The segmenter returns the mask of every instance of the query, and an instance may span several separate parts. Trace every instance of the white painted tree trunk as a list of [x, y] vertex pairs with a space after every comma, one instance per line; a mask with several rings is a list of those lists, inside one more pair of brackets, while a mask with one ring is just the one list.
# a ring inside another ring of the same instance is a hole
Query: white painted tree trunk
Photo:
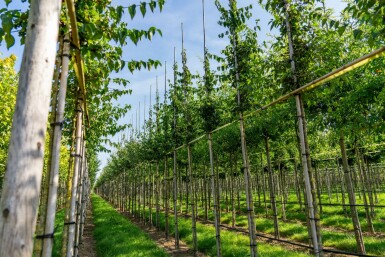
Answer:
[[61, 1], [41, 0], [31, 0], [25, 47], [20, 72], [19, 84], [8, 155], [7, 170], [5, 176], [0, 205], [1, 210], [0, 219], [0, 256], [30, 257], [33, 250], [33, 238], [35, 230], [43, 165], [45, 138], [48, 115], [57, 42]]
[[[64, 40], [61, 75], [60, 82], [60, 86], [58, 96], [58, 103], [55, 122], [53, 137], [52, 160], [50, 170], [50, 182], [46, 218], [46, 222], [44, 235], [53, 234], [54, 230], [55, 217], [56, 213], [56, 209], [57, 193], [59, 177], [60, 151], [62, 132], [62, 124], [64, 117], [64, 112], [66, 95], [67, 87], [67, 77], [68, 75], [70, 46], [69, 35], [66, 35]], [[44, 238], [43, 251], [43, 257], [50, 257], [52, 253], [53, 242], [53, 238]]]

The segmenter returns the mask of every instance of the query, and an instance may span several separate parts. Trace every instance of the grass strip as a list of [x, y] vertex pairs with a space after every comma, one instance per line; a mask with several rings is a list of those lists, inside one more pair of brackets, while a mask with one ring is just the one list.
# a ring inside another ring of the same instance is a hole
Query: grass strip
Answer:
[[62, 241], [63, 227], [65, 215], [65, 210], [63, 209], [56, 213], [55, 224], [54, 243], [52, 251], [52, 257], [60, 257], [61, 255]]
[[[332, 247], [342, 251], [353, 252], [357, 252], [356, 242], [354, 237], [353, 228], [350, 217], [344, 216], [342, 207], [336, 206], [324, 206], [321, 218], [321, 226], [324, 225], [331, 229], [321, 228], [323, 245], [326, 247]], [[300, 209], [299, 205], [287, 205], [286, 211], [287, 223], [279, 219], [279, 225], [280, 235], [286, 238], [294, 240], [306, 244], [308, 239], [307, 227], [303, 224], [306, 220], [304, 212]], [[379, 256], [385, 256], [385, 237], [376, 235], [370, 235], [366, 233], [364, 236], [364, 241], [367, 254]], [[256, 218], [256, 228], [257, 232], [261, 232], [269, 234], [274, 234], [274, 228], [273, 219], [265, 217], [265, 211], [263, 206], [255, 206]], [[385, 224], [383, 221], [385, 218], [385, 208], [378, 208], [376, 211], [376, 217], [373, 221], [376, 231], [384, 233]], [[247, 228], [246, 203], [243, 195], [240, 203], [242, 214], [237, 213], [236, 218], [236, 226]], [[223, 211], [221, 214], [221, 220], [222, 224], [231, 225], [231, 213]], [[364, 208], [360, 207], [359, 212], [362, 229], [366, 232], [366, 224]], [[385, 194], [378, 194], [379, 200], [385, 199]], [[214, 220], [211, 210], [208, 217], [210, 221]], [[345, 229], [347, 231], [333, 231], [333, 228]], [[199, 215], [201, 217], [205, 216], [203, 210], [200, 210]], [[271, 215], [271, 211], [269, 208], [269, 215]], [[332, 201], [337, 201], [333, 197]], [[278, 210], [281, 210], [278, 204]], [[292, 194], [290, 197], [295, 198]], [[293, 201], [295, 199], [288, 199]], [[348, 213], [350, 212], [348, 208]]]
[[97, 257], [164, 257], [169, 256], [163, 249], [159, 248], [153, 240], [145, 233], [120, 214], [109, 204], [100, 197], [92, 194], [91, 198], [93, 206], [93, 219], [95, 227], [94, 232], [94, 238], [96, 242]]
[[[222, 256], [225, 257], [241, 257], [250, 256], [249, 247], [249, 238], [244, 234], [231, 231], [221, 230]], [[215, 229], [213, 226], [202, 224], [198, 222], [196, 225], [198, 242], [197, 243], [199, 251], [204, 253], [209, 256], [216, 256], [216, 248]], [[301, 257], [312, 256], [303, 252], [291, 250], [280, 245], [271, 244], [259, 241], [258, 244], [258, 255], [264, 257], [283, 257], [281, 256], [290, 257]], [[191, 223], [191, 219], [183, 217], [178, 217], [180, 239], [183, 240], [191, 249], [193, 243]], [[174, 235], [174, 217], [170, 215], [169, 218], [170, 234]], [[164, 214], [162, 211], [159, 215], [159, 224], [161, 229], [164, 230]], [[155, 220], [155, 215], [153, 212], [153, 220]], [[148, 211], [147, 216], [148, 218]]]

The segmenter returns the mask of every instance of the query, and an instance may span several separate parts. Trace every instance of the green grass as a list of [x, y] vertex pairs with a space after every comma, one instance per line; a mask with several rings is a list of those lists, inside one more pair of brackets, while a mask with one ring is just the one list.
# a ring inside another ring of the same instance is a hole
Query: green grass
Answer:
[[[221, 230], [222, 254], [223, 257], [241, 257], [250, 256], [249, 249], [249, 237], [243, 234], [231, 231], [227, 231]], [[215, 230], [213, 226], [202, 224], [198, 222], [196, 227], [197, 231], [198, 246], [198, 250], [209, 256], [216, 256], [216, 249]], [[258, 242], [258, 252], [259, 256], [279, 257], [283, 256], [294, 257], [301, 257], [312, 256], [302, 252], [288, 250], [282, 246], [269, 244], [262, 242]], [[179, 217], [179, 233], [180, 239], [187, 243], [191, 249], [192, 247], [192, 238], [191, 219], [182, 217]], [[173, 235], [174, 227], [174, 219], [172, 215], [169, 216], [170, 233]], [[160, 213], [159, 220], [160, 229], [164, 230], [164, 213]], [[153, 212], [153, 220], [155, 220], [155, 215]]]
[[94, 238], [96, 242], [96, 249], [98, 257], [163, 257], [170, 256], [165, 251], [157, 246], [155, 242], [148, 238], [150, 237], [120, 214], [104, 200], [98, 196], [93, 195], [91, 196], [93, 207], [93, 219], [95, 227], [94, 232]]
[[52, 253], [52, 257], [59, 257], [61, 256], [62, 240], [63, 227], [65, 215], [65, 211], [64, 209], [56, 213], [55, 226], [54, 243]]
[[[332, 247], [341, 250], [351, 252], [357, 252], [356, 243], [353, 231], [353, 226], [351, 221], [349, 208], [347, 207], [348, 216], [344, 216], [343, 208], [339, 206], [323, 206], [323, 212], [321, 216], [321, 226], [323, 245], [327, 247]], [[305, 214], [300, 208], [299, 204], [286, 204], [286, 215], [288, 221], [284, 222], [279, 218], [279, 228], [281, 236], [298, 242], [307, 243], [308, 238]], [[273, 221], [271, 217], [266, 218], [264, 205], [259, 206], [255, 200], [256, 226], [256, 231], [270, 234], [274, 234], [274, 228]], [[385, 238], [381, 236], [371, 236], [365, 233], [364, 240], [367, 253], [372, 255], [381, 256], [385, 256]], [[385, 208], [376, 208], [376, 216], [373, 220], [375, 231], [385, 233]], [[242, 193], [241, 198], [240, 209], [241, 213], [236, 213], [236, 226], [247, 228], [246, 204], [244, 195]], [[222, 224], [231, 225], [231, 212], [225, 212], [225, 201], [222, 201], [221, 208], [222, 206], [221, 219]], [[360, 221], [363, 232], [367, 231], [367, 225], [365, 217], [365, 212], [363, 207], [358, 207]], [[379, 205], [385, 201], [385, 193], [379, 194]], [[296, 202], [296, 196], [290, 193], [288, 202]], [[322, 195], [322, 203], [329, 203], [327, 195]], [[332, 194], [331, 203], [338, 203], [335, 194]], [[208, 220], [214, 221], [212, 211], [209, 211]], [[281, 215], [281, 205], [277, 204], [278, 215]], [[202, 208], [199, 211], [199, 217], [204, 217], [204, 212]], [[362, 203], [357, 194], [357, 203], [362, 205]], [[268, 215], [272, 214], [271, 208]]]

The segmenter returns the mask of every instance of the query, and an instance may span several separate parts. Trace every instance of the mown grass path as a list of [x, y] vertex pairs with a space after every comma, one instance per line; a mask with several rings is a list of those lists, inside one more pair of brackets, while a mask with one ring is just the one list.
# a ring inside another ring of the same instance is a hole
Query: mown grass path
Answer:
[[92, 194], [91, 198], [93, 206], [94, 237], [96, 244], [97, 257], [165, 257], [169, 256], [165, 251], [157, 246], [155, 242], [150, 239], [148, 235], [132, 223], [119, 213], [110, 205], [100, 197]]

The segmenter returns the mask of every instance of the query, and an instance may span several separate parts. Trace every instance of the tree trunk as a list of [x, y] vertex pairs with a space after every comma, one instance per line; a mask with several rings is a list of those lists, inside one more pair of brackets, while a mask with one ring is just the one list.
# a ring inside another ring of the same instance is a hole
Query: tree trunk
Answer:
[[374, 228], [370, 211], [369, 207], [368, 202], [366, 191], [366, 186], [364, 174], [364, 171], [361, 166], [360, 159], [360, 155], [358, 154], [358, 150], [357, 148], [355, 149], [357, 154], [356, 156], [357, 158], [357, 171], [359, 174], [359, 176], [361, 184], [362, 192], [362, 196], [364, 204], [365, 211], [368, 229], [368, 231], [372, 234], [374, 234]]
[[32, 0], [30, 6], [25, 45], [20, 72], [19, 83], [8, 153], [6, 172], [3, 184], [0, 205], [1, 212], [0, 219], [0, 256], [31, 256], [33, 249], [33, 240], [37, 216], [44, 158], [45, 135], [49, 110], [49, 106], [58, 35], [61, 1]]
[[212, 145], [212, 137], [211, 133], [208, 133], [208, 145], [209, 149], [210, 167], [211, 185], [211, 189], [213, 197], [214, 207], [213, 205], [214, 219], [216, 236], [216, 243], [217, 257], [221, 257], [222, 255], [221, 243], [220, 232], [220, 218], [218, 209], [218, 204], [216, 194], [217, 190], [215, 188], [217, 184], [215, 180], [216, 177], [214, 173], [214, 165]]
[[336, 162], [337, 167], [337, 171], [340, 183], [341, 189], [341, 195], [343, 207], [344, 215], [347, 216], [347, 212], [345, 204], [346, 204], [345, 195], [345, 190], [346, 182], [343, 181], [341, 177], [340, 166], [339, 161], [338, 163], [338, 158]]
[[174, 148], [173, 155], [173, 160], [174, 164], [173, 171], [173, 198], [174, 218], [174, 230], [175, 244], [175, 248], [178, 249], [179, 249], [179, 237], [178, 220], [178, 216], [177, 212], [178, 212], [177, 206], [178, 188], [177, 168], [177, 154], [175, 149]]
[[160, 183], [159, 166], [159, 161], [157, 161], [156, 164], [156, 169], [155, 186], [155, 196], [156, 208], [155, 221], [155, 225], [157, 229], [158, 231], [159, 229], [159, 223], [160, 205], [160, 199], [159, 194], [161, 189], [160, 187]]
[[79, 98], [78, 104], [76, 112], [77, 112], [76, 127], [76, 145], [74, 159], [75, 157], [74, 168], [74, 174], [72, 180], [72, 187], [70, 207], [70, 213], [68, 225], [68, 241], [62, 244], [67, 244], [66, 255], [68, 257], [72, 257], [74, 252], [75, 227], [76, 223], [75, 217], [77, 193], [78, 178], [79, 176], [81, 165], [82, 142], [82, 138], [83, 132], [82, 134], [83, 105], [83, 101]]
[[[52, 159], [52, 155], [54, 140], [54, 127], [55, 126], [51, 125], [48, 130], [49, 136], [49, 147], [47, 150], [48, 154], [47, 167], [45, 177], [43, 173], [43, 178], [41, 192], [40, 205], [38, 215], [38, 223], [36, 229], [35, 234], [38, 235], [35, 239], [34, 244], [34, 256], [38, 257], [42, 256], [43, 252], [43, 240], [47, 237], [39, 237], [39, 235], [43, 235], [45, 230], [47, 214], [48, 197], [48, 193], [50, 185], [50, 170]], [[59, 49], [57, 53], [55, 65], [55, 69], [53, 79], [53, 83], [51, 99], [51, 112], [49, 116], [49, 123], [54, 125], [56, 117], [57, 99], [59, 88], [59, 82], [60, 70], [62, 61], [63, 47], [63, 37], [59, 35]]]
[[[68, 244], [64, 243], [68, 241], [68, 227], [70, 220], [70, 207], [71, 203], [72, 183], [74, 172], [73, 167], [74, 157], [72, 154], [74, 151], [75, 146], [76, 124], [75, 119], [73, 119], [72, 137], [72, 141], [70, 151], [71, 155], [70, 156], [68, 169], [68, 173], [66, 185], [67, 191], [65, 201], [65, 221], [63, 229], [62, 244], [61, 255], [62, 257], [66, 257], [67, 251], [67, 245]], [[105, 194], [104, 197], [106, 197]], [[76, 118], [76, 113], [75, 116]]]
[[[48, 198], [47, 204], [47, 208], [45, 230], [44, 235], [53, 235], [54, 231], [55, 220], [56, 210], [57, 194], [59, 179], [60, 151], [62, 132], [62, 127], [64, 116], [64, 112], [66, 96], [67, 86], [67, 80], [69, 64], [69, 56], [70, 50], [69, 35], [66, 35], [64, 39], [61, 74], [60, 85], [58, 96], [58, 101], [56, 114], [55, 121], [52, 125], [54, 125], [53, 139], [52, 152], [51, 154], [52, 158], [50, 169], [50, 182]], [[43, 252], [43, 257], [50, 257], [52, 253], [53, 241], [53, 237], [46, 237], [44, 241]]]
[[365, 246], [363, 241], [362, 232], [359, 219], [358, 217], [358, 213], [356, 207], [356, 200], [352, 181], [351, 177], [351, 173], [349, 169], [344, 140], [344, 136], [341, 132], [340, 137], [340, 148], [341, 152], [343, 169], [345, 182], [346, 187], [348, 195], [351, 214], [357, 246], [359, 252], [363, 254], [366, 254], [365, 250]]
[[168, 190], [168, 170], [167, 161], [167, 157], [165, 157], [164, 166], [164, 195], [165, 221], [165, 234], [167, 240], [169, 237], [169, 209]]
[[319, 171], [317, 165], [315, 165], [314, 169], [315, 173], [314, 175], [316, 187], [317, 195], [320, 206], [319, 209], [321, 215], [322, 213], [322, 208], [321, 191], [321, 185], [319, 175], [320, 172]]
[[[192, 226], [193, 244], [193, 255], [194, 257], [197, 256], [197, 235], [196, 226], [195, 207], [195, 194], [193, 178], [192, 173], [192, 163], [191, 148], [190, 144], [187, 145], [188, 161], [188, 176], [190, 180], [191, 190], [192, 190], [191, 195], [192, 196], [191, 203], [191, 208], [192, 216], [191, 214], [192, 222]], [[186, 190], [189, 191], [189, 189]]]
[[264, 138], [265, 140], [265, 147], [266, 151], [267, 163], [269, 179], [269, 185], [270, 197], [271, 207], [273, 211], [274, 229], [274, 235], [276, 239], [279, 239], [280, 237], [279, 233], [278, 218], [274, 188], [275, 188], [274, 183], [273, 176], [273, 172], [271, 167], [270, 152], [268, 137], [266, 134]]
[[[323, 251], [319, 219], [320, 219], [318, 211], [318, 205], [314, 190], [315, 190], [315, 186], [313, 182], [312, 184], [310, 153], [307, 138], [306, 123], [302, 100], [301, 95], [295, 95], [295, 99], [296, 103], [297, 111], [301, 156], [304, 178], [306, 193], [306, 198], [307, 202], [309, 219], [310, 229], [309, 233], [312, 238], [313, 248], [315, 256], [323, 257]], [[293, 83], [297, 86], [296, 68], [295, 64], [294, 55], [294, 51], [292, 37], [291, 27], [289, 13], [288, 11], [289, 7], [287, 1], [283, 0], [285, 11], [285, 16], [289, 47], [289, 56], [293, 81]]]
[[[85, 167], [85, 149], [86, 145], [84, 140], [82, 140], [82, 159], [81, 164], [79, 168], [78, 184], [77, 191], [76, 196], [77, 194], [76, 207], [76, 216], [75, 218], [76, 222], [75, 227], [74, 248], [74, 252], [73, 256], [78, 256], [78, 251], [80, 240], [80, 233], [81, 217], [83, 214], [82, 210], [83, 206], [83, 200], [84, 194], [83, 196], [84, 185]], [[83, 133], [83, 138], [85, 137], [84, 134], [84, 130]]]

